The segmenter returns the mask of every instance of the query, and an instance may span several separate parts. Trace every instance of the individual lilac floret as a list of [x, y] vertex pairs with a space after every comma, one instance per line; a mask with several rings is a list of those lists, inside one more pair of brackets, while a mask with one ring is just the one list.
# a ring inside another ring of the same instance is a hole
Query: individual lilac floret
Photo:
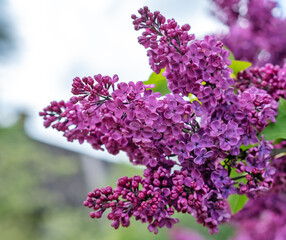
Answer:
[[227, 151], [229, 150], [238, 143], [238, 139], [234, 134], [232, 130], [229, 130], [224, 133], [219, 135], [218, 138], [220, 141], [220, 148], [225, 151]]
[[196, 156], [194, 160], [195, 163], [199, 165], [204, 164], [207, 159], [213, 156], [213, 151], [208, 151], [204, 148], [200, 149], [196, 149], [194, 152]]
[[231, 180], [228, 175], [228, 171], [225, 169], [220, 169], [220, 170], [213, 172], [212, 171], [211, 178], [214, 183], [216, 187], [220, 188], [224, 185], [227, 185], [231, 183]]
[[212, 131], [211, 129], [210, 135], [213, 137], [217, 137], [225, 132], [227, 128], [227, 125], [220, 122], [221, 121], [216, 120], [212, 122], [211, 121], [211, 125]]

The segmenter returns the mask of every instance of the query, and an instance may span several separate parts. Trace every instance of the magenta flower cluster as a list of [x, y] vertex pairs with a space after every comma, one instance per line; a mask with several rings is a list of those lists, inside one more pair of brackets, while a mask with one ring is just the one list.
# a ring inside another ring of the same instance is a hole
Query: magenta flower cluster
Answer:
[[280, 97], [286, 99], [286, 63], [283, 67], [275, 66], [271, 64], [267, 64], [262, 67], [254, 67], [241, 72], [237, 76], [237, 80], [235, 83], [236, 88], [242, 92], [249, 88], [253, 86], [257, 88], [264, 89], [269, 94], [278, 102]]
[[236, 59], [249, 61], [258, 66], [262, 66], [268, 63], [283, 66], [286, 55], [285, 41], [286, 37], [286, 20], [279, 11], [279, 7], [277, 2], [270, 0], [250, 0], [246, 1], [242, 0], [211, 0], [216, 4], [217, 8], [214, 14], [225, 24], [229, 27], [229, 31], [227, 34], [219, 36], [221, 40], [233, 53]]
[[[266, 91], [253, 86], [236, 94], [233, 87], [234, 81], [230, 76], [232, 71], [229, 67], [229, 52], [223, 48], [223, 44], [208, 35], [202, 40], [195, 40], [194, 35], [188, 33], [190, 25], [179, 26], [175, 20], [167, 20], [157, 11], [153, 13], [146, 7], [139, 10], [139, 17], [132, 15], [133, 23], [136, 30], [144, 30], [138, 41], [146, 48], [152, 70], [159, 73], [163, 68], [171, 93], [163, 97], [141, 82], [118, 83], [117, 74], [112, 77], [97, 75], [93, 77], [75, 78], [72, 85], [73, 97], [67, 102], [53, 102], [39, 114], [43, 116], [45, 128], [51, 126], [64, 134], [68, 141], [88, 142], [95, 149], [107, 149], [109, 153], [116, 155], [120, 151], [126, 152], [133, 164], [140, 164], [145, 166], [143, 177], [135, 176], [131, 178], [123, 177], [118, 180], [116, 188], [98, 188], [89, 193], [84, 205], [92, 209], [90, 218], [101, 218], [104, 212], [109, 209], [108, 217], [112, 222], [114, 228], [129, 226], [131, 217], [148, 224], [149, 231], [158, 232], [158, 228], [171, 226], [179, 220], [171, 216], [176, 212], [192, 214], [198, 222], [209, 228], [211, 232], [218, 232], [218, 225], [229, 220], [232, 215], [226, 198], [233, 194], [246, 194], [250, 197], [268, 189], [272, 185], [274, 171], [270, 164], [272, 145], [263, 138], [259, 140], [257, 136], [270, 121], [274, 122], [277, 111], [277, 103]], [[190, 94], [196, 95], [197, 100], [191, 102], [185, 99]], [[234, 178], [229, 177], [234, 171], [240, 175]], [[255, 145], [242, 150], [241, 146]], [[240, 179], [245, 179], [244, 184]]]
[[[272, 188], [261, 196], [250, 200], [246, 205], [243, 210], [233, 216], [233, 222], [235, 223], [237, 230], [233, 240], [252, 239], [266, 240], [271, 239], [277, 240], [286, 238], [286, 168], [286, 155], [278, 156], [273, 159], [273, 166], [276, 170], [273, 180]], [[286, 142], [282, 141], [281, 143], [275, 145], [275, 149], [282, 149], [286, 147]]]
[[[286, 239], [286, 165], [286, 155], [274, 158], [273, 159], [273, 172], [275, 167], [274, 181], [270, 190], [261, 194], [255, 198], [249, 200], [242, 210], [232, 216], [231, 225], [236, 228], [234, 235], [228, 239], [233, 240], [279, 240]], [[171, 236], [173, 240], [184, 240], [193, 239], [204, 240], [204, 237], [190, 229], [178, 229], [174, 228], [171, 232]], [[275, 149], [281, 149], [286, 147], [286, 141], [282, 141], [281, 143], [275, 145]]]

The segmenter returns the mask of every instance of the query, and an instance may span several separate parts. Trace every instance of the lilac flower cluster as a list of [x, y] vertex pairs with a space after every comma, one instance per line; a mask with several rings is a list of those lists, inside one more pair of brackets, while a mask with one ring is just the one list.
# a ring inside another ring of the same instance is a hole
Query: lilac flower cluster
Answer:
[[[273, 159], [272, 163], [273, 167], [276, 169], [276, 172], [273, 179], [274, 180], [273, 185], [270, 191], [278, 194], [282, 194], [286, 195], [286, 155], [284, 154], [280, 154], [282, 155], [277, 154]], [[275, 150], [284, 149], [285, 151], [286, 147], [286, 140], [283, 140], [283, 141], [279, 143], [274, 145]]]
[[263, 89], [269, 94], [278, 102], [280, 97], [285, 98], [286, 100], [286, 64], [281, 68], [277, 65], [275, 66], [271, 64], [267, 64], [262, 67], [254, 67], [238, 73], [235, 83], [236, 88], [243, 92], [248, 88], [253, 86], [258, 88]]
[[[209, 117], [218, 110], [221, 118], [226, 113], [227, 122], [234, 119], [231, 114], [236, 115], [236, 122], [239, 120], [245, 121], [244, 117], [250, 110], [249, 108], [251, 104], [247, 104], [246, 101], [252, 102], [258, 97], [257, 103], [260, 102], [264, 104], [265, 110], [261, 112], [262, 106], [258, 107], [260, 113], [253, 111], [253, 115], [262, 115], [266, 114], [265, 118], [270, 118], [274, 121], [275, 110], [277, 106], [266, 93], [252, 88], [252, 94], [243, 93], [243, 95], [238, 96], [234, 94], [234, 89], [230, 86], [234, 84], [232, 77], [230, 79], [231, 69], [226, 65], [230, 64], [229, 56], [229, 52], [224, 49], [222, 42], [217, 42], [213, 37], [207, 36], [202, 40], [194, 40], [193, 35], [189, 35], [183, 30], [191, 28], [180, 28], [178, 24], [173, 20], [163, 21], [158, 22], [156, 15], [161, 16], [159, 12], [152, 14], [147, 7], [140, 10], [140, 17], [132, 16], [134, 25], [136, 30], [145, 29], [138, 41], [148, 50], [149, 62], [152, 69], [156, 72], [160, 72], [161, 69], [166, 68], [164, 73], [167, 80], [169, 89], [175, 94], [180, 94], [187, 96], [193, 93], [202, 104], [201, 107], [198, 102], [194, 101], [196, 116], [202, 116]], [[229, 142], [224, 150], [233, 144], [236, 145], [233, 141]], [[237, 135], [243, 135], [242, 129], [239, 128]], [[162, 60], [158, 65], [153, 63], [158, 63], [158, 59]], [[233, 125], [228, 127], [233, 130]], [[206, 124], [211, 124], [207, 120]], [[232, 137], [237, 139], [237, 136]], [[262, 96], [255, 96], [258, 94]]]
[[121, 150], [127, 152], [132, 163], [155, 167], [158, 161], [165, 160], [171, 156], [177, 140], [181, 138], [197, 124], [195, 120], [191, 104], [178, 95], [168, 95], [164, 98], [160, 99], [161, 93], [152, 93], [152, 90], [146, 90], [149, 87], [140, 82], [119, 83], [116, 88], [114, 85], [119, 79], [116, 75], [112, 78], [105, 76], [97, 75], [93, 77], [75, 78], [73, 82], [73, 87], [72, 91], [76, 96], [72, 97], [69, 102], [53, 102], [39, 114], [44, 117], [46, 127], [52, 124], [52, 127], [64, 132], [64, 136], [70, 141], [77, 140], [81, 143], [85, 141], [92, 145], [96, 149], [102, 149], [103, 144], [111, 154], [116, 154]]
[[[258, 139], [257, 135], [270, 121], [274, 121], [277, 110], [277, 104], [266, 91], [252, 87], [236, 95], [232, 86], [234, 82], [230, 75], [232, 70], [227, 66], [231, 63], [228, 59], [229, 52], [223, 49], [223, 44], [208, 36], [201, 40], [195, 40], [194, 35], [188, 34], [189, 25], [180, 26], [173, 20], [167, 20], [157, 11], [153, 13], [145, 7], [139, 10], [140, 16], [132, 15], [133, 22], [136, 30], [145, 29], [138, 41], [148, 50], [149, 61], [152, 69], [157, 73], [166, 67], [165, 74], [171, 93], [164, 97], [152, 91], [152, 86], [146, 86], [141, 82], [118, 83], [118, 75], [112, 77], [97, 75], [93, 77], [75, 78], [72, 85], [73, 97], [67, 102], [53, 102], [39, 114], [43, 116], [45, 128], [51, 126], [64, 134], [68, 141], [88, 142], [95, 149], [107, 149], [109, 153], [116, 155], [120, 151], [126, 152], [133, 164], [141, 164], [145, 166], [144, 177], [135, 176], [131, 178], [125, 177], [119, 179], [116, 188], [107, 187], [95, 190], [89, 193], [84, 205], [92, 209], [90, 216], [94, 218], [101, 218], [106, 209], [110, 209], [108, 216], [114, 228], [130, 226], [130, 216], [148, 225], [148, 230], [157, 233], [159, 228], [165, 226], [170, 227], [179, 220], [172, 217], [174, 211], [192, 214], [198, 222], [209, 228], [211, 232], [218, 232], [217, 225], [230, 220], [231, 214], [227, 199], [232, 194], [246, 194], [250, 197], [270, 187], [273, 173], [269, 163], [272, 146], [267, 141]], [[186, 101], [183, 97], [192, 94], [197, 97], [197, 101]], [[242, 150], [241, 146], [250, 144], [257, 146]], [[239, 177], [229, 177], [235, 170]], [[239, 179], [246, 179], [246, 183], [241, 183]], [[200, 123], [196, 117], [201, 117]]]
[[[263, 192], [263, 194], [255, 198], [251, 198], [242, 210], [233, 216], [230, 222], [233, 227], [235, 227], [235, 235], [229, 239], [232, 240], [272, 240], [281, 240], [286, 238], [286, 155], [279, 156], [272, 159], [272, 167], [270, 170], [274, 175], [272, 187], [269, 192]], [[184, 229], [177, 230], [176, 228], [170, 232], [173, 240], [197, 239], [204, 240], [203, 236], [190, 230]], [[275, 145], [275, 149], [281, 149], [286, 147], [286, 140], [280, 143]]]
[[[234, 240], [253, 240], [257, 239], [262, 240], [267, 240], [271, 239], [278, 240], [286, 239], [286, 172], [286, 160], [285, 156], [278, 156], [272, 158], [272, 166], [267, 171], [272, 175], [274, 175], [272, 187], [270, 191], [264, 192], [255, 198], [251, 198], [247, 203], [242, 210], [235, 214], [231, 219], [231, 223], [236, 229], [234, 236], [229, 239]], [[192, 236], [193, 233], [189, 233], [185, 230], [184, 234], [174, 234], [174, 239], [181, 237], [183, 239], [187, 239]], [[275, 148], [280, 149], [286, 147], [285, 140], [280, 143], [275, 145]], [[267, 146], [262, 147], [267, 151], [271, 149], [266, 150]], [[250, 179], [248, 175], [247, 179]]]
[[[264, 193], [263, 195], [249, 201], [244, 208], [233, 217], [232, 220], [236, 228], [236, 233], [232, 240], [241, 240], [250, 239], [269, 240], [267, 239], [281, 240], [286, 238], [286, 156], [280, 156], [278, 155], [272, 159], [272, 168], [271, 170], [274, 174], [272, 187], [270, 191]], [[285, 148], [286, 142], [282, 140], [282, 142], [273, 146], [277, 149]]]
[[[159, 188], [160, 185], [166, 187], [168, 184], [166, 179], [160, 181], [157, 177], [156, 179], [148, 177], [144, 179], [139, 176], [134, 176], [133, 178], [123, 177], [118, 180], [117, 188], [113, 189], [109, 186], [105, 188], [97, 189], [89, 193], [87, 199], [84, 203], [84, 205], [99, 211], [90, 213], [90, 218], [100, 218], [102, 214], [106, 209], [111, 208], [111, 212], [107, 215], [108, 219], [113, 221], [111, 225], [116, 229], [121, 225], [123, 227], [128, 227], [130, 223], [130, 217], [133, 216], [138, 220], [140, 220], [143, 224], [147, 222], [149, 231], [156, 233], [158, 232], [157, 227], [161, 227], [166, 226], [170, 229], [174, 223], [179, 221], [175, 218], [170, 217], [174, 214], [174, 210], [171, 206], [167, 207], [168, 203], [166, 200], [166, 196], [168, 193], [168, 188]], [[166, 174], [166, 171], [158, 169], [156, 173], [162, 175]], [[142, 190], [138, 190], [141, 186]], [[152, 185], [154, 181], [156, 184]], [[161, 177], [165, 179], [165, 176]]]
[[[202, 96], [212, 95], [219, 99], [221, 94], [221, 89], [226, 89], [233, 79], [229, 78], [231, 71], [227, 66], [231, 63], [229, 59], [229, 52], [223, 48], [223, 44], [216, 41], [212, 36], [206, 36], [203, 41], [198, 40], [194, 41], [194, 34], [187, 34], [190, 29], [190, 25], [183, 25], [181, 28], [174, 19], [166, 21], [164, 17], [158, 12], [151, 13], [149, 9], [146, 7], [139, 11], [140, 16], [132, 15], [135, 30], [139, 30], [144, 29], [143, 33], [138, 39], [140, 44], [148, 49], [147, 56], [149, 56], [149, 62], [151, 67], [154, 72], [159, 73], [162, 69], [166, 68], [164, 74], [168, 81], [168, 86], [171, 91], [176, 94], [180, 94], [187, 96], [191, 93], [196, 95], [203, 91], [207, 92]], [[216, 102], [216, 100], [210, 99], [204, 99], [208, 101]], [[203, 85], [203, 82], [208, 84]]]
[[[164, 58], [166, 69], [165, 74], [170, 90], [174, 93], [179, 93], [187, 97], [190, 93], [196, 95], [201, 104], [196, 101], [193, 102], [193, 108], [197, 116], [202, 116], [202, 121], [200, 125], [200, 129], [201, 139], [197, 134], [193, 134], [190, 139], [191, 144], [187, 144], [185, 148], [190, 151], [190, 145], [198, 144], [206, 144], [207, 147], [212, 147], [212, 155], [218, 157], [225, 158], [223, 152], [228, 151], [234, 156], [240, 155], [240, 145], [258, 144], [257, 132], [259, 132], [267, 125], [268, 120], [275, 121], [277, 104], [266, 91], [253, 87], [248, 89], [242, 93], [236, 95], [231, 85], [233, 82], [229, 76], [231, 71], [227, 66], [229, 60], [225, 58], [229, 55], [222, 47], [222, 44], [207, 36], [204, 40], [196, 41], [190, 37], [190, 42], [186, 46], [186, 36], [183, 37], [182, 42], [179, 34], [175, 35], [174, 39], [170, 36], [168, 31], [172, 32], [181, 30], [177, 23], [171, 20], [164, 24], [164, 22], [150, 24], [153, 20], [148, 8], [143, 8], [140, 13], [140, 17], [132, 16], [136, 30], [145, 29], [138, 41], [142, 44], [142, 37], [145, 43], [149, 40], [146, 36], [151, 36], [158, 35], [157, 43], [156, 47], [151, 48], [149, 44], [143, 46], [148, 49], [149, 60], [151, 67], [154, 71], [153, 65], [160, 53], [161, 48], [165, 49], [166, 41], [161, 41], [161, 39], [168, 39], [175, 44], [169, 44], [169, 57]], [[260, 150], [251, 149], [255, 154], [248, 154], [254, 159], [260, 159], [246, 164], [253, 166], [257, 172], [253, 175], [261, 175], [269, 160], [270, 150], [264, 156], [261, 152], [264, 148], [260, 147]], [[193, 162], [202, 161], [203, 157], [210, 153], [205, 150], [195, 150], [196, 157]], [[260, 146], [265, 146], [271, 149], [271, 146], [263, 140]], [[189, 65], [190, 71], [194, 71], [194, 75], [187, 74]], [[179, 51], [179, 46], [183, 46], [183, 51]], [[181, 60], [173, 65], [175, 59]], [[233, 157], [235, 162], [240, 157]], [[213, 69], [207, 74], [209, 68]], [[168, 25], [171, 21], [173, 25]], [[176, 67], [179, 63], [180, 68]], [[180, 145], [182, 149], [185, 146]], [[175, 152], [180, 157], [179, 153]], [[216, 61], [213, 60], [215, 56]]]
[[[118, 180], [117, 188], [113, 189], [109, 187], [94, 190], [93, 192], [89, 193], [84, 205], [96, 211], [89, 214], [93, 218], [100, 218], [106, 209], [111, 208], [111, 213], [108, 214], [108, 219], [113, 221], [111, 225], [117, 229], [120, 226], [125, 227], [129, 226], [129, 219], [132, 215], [143, 223], [147, 222], [149, 231], [157, 233], [159, 228], [166, 226], [170, 228], [179, 220], [171, 217], [175, 211], [185, 213], [191, 214], [197, 218], [198, 222], [203, 224], [208, 227], [213, 231], [217, 231], [216, 228], [219, 223], [226, 221], [230, 218], [230, 214], [227, 202], [223, 196], [219, 194], [214, 184], [207, 186], [207, 171], [204, 177], [199, 170], [194, 168], [190, 174], [187, 170], [181, 171], [175, 170], [172, 174], [170, 170], [176, 162], [171, 161], [162, 163], [160, 167], [151, 169], [147, 168], [144, 172], [144, 176], [143, 180], [140, 176], [134, 176], [133, 178], [123, 177]], [[225, 183], [220, 183], [221, 187], [230, 183], [231, 179], [226, 176]], [[219, 183], [218, 176], [213, 176], [218, 186]]]
[[[282, 240], [286, 239], [286, 195], [271, 193], [264, 196], [260, 196], [254, 199], [250, 200], [245, 206], [243, 210], [234, 215], [231, 222], [233, 227], [235, 227], [235, 231], [234, 236], [227, 239], [232, 240]], [[205, 238], [201, 235], [192, 230], [188, 229], [178, 229], [174, 228], [171, 232], [172, 240], [187, 240], [191, 239], [198, 240], [204, 240]]]
[[276, 14], [279, 8], [277, 2], [270, 0], [250, 0], [246, 1], [242, 0], [211, 0], [216, 3], [217, 8], [214, 14], [217, 15], [220, 20], [229, 27], [229, 33], [226, 34], [219, 37], [229, 49], [233, 52], [236, 59], [250, 61], [255, 65], [262, 66], [269, 62], [275, 65], [283, 65], [286, 54], [285, 46], [286, 32], [286, 19]]

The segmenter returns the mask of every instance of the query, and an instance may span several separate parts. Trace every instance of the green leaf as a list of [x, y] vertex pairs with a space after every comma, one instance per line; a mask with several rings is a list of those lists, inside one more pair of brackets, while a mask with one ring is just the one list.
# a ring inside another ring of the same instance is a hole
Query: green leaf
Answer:
[[230, 175], [229, 177], [233, 179], [237, 179], [235, 181], [238, 183], [242, 183], [246, 184], [247, 182], [246, 178], [245, 177], [245, 173], [240, 173], [236, 172], [236, 169], [232, 168], [231, 169]]
[[276, 139], [273, 143], [273, 145], [275, 145], [280, 143], [285, 139], [281, 138]]
[[284, 98], [280, 97], [279, 102], [278, 111], [278, 115], [279, 113], [282, 114], [286, 115], [286, 100]]
[[249, 62], [236, 60], [232, 60], [232, 62], [230, 66], [228, 67], [231, 68], [233, 71], [233, 75], [236, 76], [239, 72], [244, 70], [251, 66], [252, 64]]
[[246, 146], [242, 144], [240, 147], [241, 150], [244, 151], [249, 149], [258, 145], [258, 143], [253, 145], [249, 144], [250, 145]]
[[164, 77], [162, 73], [166, 70], [164, 69], [163, 68], [159, 74], [156, 74], [154, 71], [150, 76], [148, 81], [146, 81], [142, 82], [146, 85], [153, 84], [155, 84], [155, 88], [152, 88], [153, 92], [160, 92], [162, 96], [166, 95], [166, 94], [170, 93], [170, 90], [168, 89], [166, 77]]
[[248, 200], [248, 198], [244, 195], [232, 194], [234, 195], [230, 195], [227, 200], [229, 204], [231, 209], [231, 213], [234, 214], [241, 210], [245, 205]]
[[[247, 196], [243, 195], [235, 194], [231, 195], [230, 195], [227, 200], [230, 206], [232, 214], [234, 214], [242, 209], [248, 200]], [[230, 178], [234, 179], [236, 178], [237, 186], [239, 183], [243, 183], [246, 184], [247, 181], [244, 175], [244, 173], [237, 173], [235, 169], [233, 168], [232, 167], [230, 174]]]
[[228, 50], [230, 54], [229, 59], [230, 60], [235, 60], [235, 58], [233, 54], [230, 50], [231, 49], [227, 48], [224, 44], [223, 48], [227, 50], [227, 52]]
[[278, 109], [278, 114], [276, 118], [276, 123], [271, 123], [263, 130], [261, 134], [264, 135], [265, 139], [268, 140], [278, 141], [278, 139], [286, 139], [286, 100], [280, 97]]

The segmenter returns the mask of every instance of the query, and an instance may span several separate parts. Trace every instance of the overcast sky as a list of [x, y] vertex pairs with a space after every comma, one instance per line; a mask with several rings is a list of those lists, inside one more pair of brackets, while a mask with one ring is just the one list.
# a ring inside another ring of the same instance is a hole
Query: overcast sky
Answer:
[[[76, 143], [68, 143], [57, 131], [44, 129], [41, 119], [37, 113], [52, 100], [68, 100], [71, 96], [70, 92], [72, 80], [76, 75], [81, 77], [100, 73], [104, 75], [118, 74], [121, 81], [131, 81], [146, 80], [151, 73], [145, 49], [137, 43], [138, 32], [133, 31], [132, 21], [130, 17], [132, 13], [136, 13], [139, 8], [145, 5], [149, 6], [151, 10], [158, 10], [168, 18], [175, 18], [180, 24], [189, 23], [192, 27], [191, 31], [200, 37], [205, 34], [226, 30], [209, 13], [212, 4], [207, 0], [155, 0], [151, 1], [135, 0], [29, 0], [22, 1], [15, 0], [6, 0], [6, 7], [10, 15], [16, 47], [15, 53], [11, 59], [0, 66], [0, 112], [3, 121], [6, 116], [6, 124], [12, 120], [11, 114], [15, 109], [27, 111], [29, 116], [26, 128], [30, 136], [39, 140], [54, 144], [111, 160], [120, 158], [111, 156], [91, 150], [89, 146], [80, 146]], [[124, 159], [124, 154], [119, 157]]]

